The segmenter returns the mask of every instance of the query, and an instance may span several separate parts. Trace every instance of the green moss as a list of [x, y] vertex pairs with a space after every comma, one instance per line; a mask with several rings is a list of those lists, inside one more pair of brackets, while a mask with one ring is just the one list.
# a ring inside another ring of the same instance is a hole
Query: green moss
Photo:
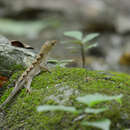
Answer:
[[[75, 106], [77, 109], [85, 106], [75, 101], [76, 97], [90, 93], [101, 93], [111, 95], [116, 95], [121, 93], [124, 95], [122, 104], [121, 105], [115, 102], [110, 102], [102, 105], [109, 106], [110, 110], [111, 111], [105, 112], [101, 115], [100, 114], [95, 116], [90, 115], [86, 115], [85, 120], [91, 120], [96, 119], [102, 117], [110, 118], [112, 121], [112, 129], [117, 128], [118, 123], [120, 124], [118, 127], [119, 128], [128, 128], [130, 117], [130, 80], [130, 76], [126, 74], [111, 72], [93, 71], [89, 71], [85, 69], [75, 68], [56, 68], [50, 73], [42, 73], [34, 78], [31, 87], [32, 89], [31, 94], [27, 93], [25, 89], [22, 89], [20, 93], [16, 96], [11, 103], [5, 107], [6, 114], [3, 122], [0, 124], [2, 128], [11, 129], [25, 129], [38, 130], [42, 129], [51, 130], [66, 130], [64, 129], [73, 130], [80, 129], [85, 130], [86, 127], [80, 125], [80, 121], [74, 122], [72, 121], [79, 116], [78, 115], [74, 115], [67, 112], [37, 112], [36, 109], [39, 105], [46, 104], [60, 104], [68, 106]], [[3, 102], [7, 96], [12, 88], [5, 92], [2, 98]], [[13, 80], [18, 75], [16, 74], [12, 76]], [[87, 128], [88, 130], [92, 128]], [[127, 121], [127, 126], [126, 124]]]
[[[3, 87], [4, 88], [1, 93], [4, 93], [3, 96], [1, 97], [0, 103], [2, 103], [8, 97], [9, 93], [11, 92], [15, 84], [15, 82], [17, 80], [20, 74], [22, 74], [23, 71], [22, 69], [23, 67], [22, 67], [18, 65], [18, 66], [14, 66], [11, 68], [14, 69], [15, 68], [15, 70], [17, 69], [19, 69], [18, 73], [17, 71], [13, 71], [15, 72], [10, 79], [6, 84], [5, 83]], [[16, 67], [16, 68], [15, 67]], [[21, 70], [21, 71], [20, 71]]]

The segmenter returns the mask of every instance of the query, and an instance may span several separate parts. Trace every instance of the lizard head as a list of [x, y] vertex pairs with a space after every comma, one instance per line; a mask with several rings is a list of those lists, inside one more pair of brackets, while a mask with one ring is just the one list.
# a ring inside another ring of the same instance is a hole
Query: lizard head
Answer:
[[58, 41], [55, 40], [51, 40], [53, 41], [46, 41], [43, 45], [41, 49], [41, 52], [46, 53], [48, 53], [56, 43]]
[[47, 43], [46, 43], [48, 47], [53, 46], [55, 45], [57, 41], [55, 40], [51, 40], [53, 41], [47, 41]]

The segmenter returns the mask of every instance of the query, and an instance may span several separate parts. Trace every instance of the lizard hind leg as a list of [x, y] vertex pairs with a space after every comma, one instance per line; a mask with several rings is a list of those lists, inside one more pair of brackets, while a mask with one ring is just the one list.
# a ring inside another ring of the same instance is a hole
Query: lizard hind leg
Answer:
[[31, 88], [29, 87], [31, 87], [32, 79], [30, 76], [29, 78], [27, 78], [26, 82], [24, 86], [25, 86], [27, 92], [30, 93], [31, 92]]

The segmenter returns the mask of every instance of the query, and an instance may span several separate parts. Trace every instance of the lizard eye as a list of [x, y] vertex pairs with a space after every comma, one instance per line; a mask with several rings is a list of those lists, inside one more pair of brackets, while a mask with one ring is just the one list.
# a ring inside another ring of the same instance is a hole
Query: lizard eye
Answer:
[[54, 41], [52, 44], [53, 45], [55, 45]]
[[53, 40], [52, 45], [55, 45], [56, 43], [56, 41], [54, 41]]

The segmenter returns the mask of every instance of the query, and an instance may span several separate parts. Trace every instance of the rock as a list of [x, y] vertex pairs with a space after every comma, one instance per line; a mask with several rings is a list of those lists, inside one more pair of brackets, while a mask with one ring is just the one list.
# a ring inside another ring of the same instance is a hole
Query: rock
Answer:
[[[35, 53], [30, 51], [31, 50], [29, 50], [22, 48], [11, 46], [9, 40], [3, 37], [1, 38], [0, 39], [0, 72], [7, 71], [9, 71], [12, 66], [16, 64], [19, 64], [27, 67], [28, 66], [31, 64], [35, 56]], [[3, 44], [2, 42], [3, 40]]]
[[7, 58], [8, 59], [8, 63], [12, 63], [21, 64], [27, 66], [29, 66], [34, 58], [35, 57], [35, 53], [32, 52], [26, 49], [15, 47], [14, 47], [10, 45], [4, 44], [0, 44], [0, 59], [5, 58], [7, 62]]
[[11, 42], [5, 37], [1, 35], [0, 36], [0, 44], [10, 44], [11, 46]]
[[117, 16], [116, 23], [115, 21], [116, 31], [123, 34], [129, 32], [130, 32], [130, 16], [126, 15], [127, 16], [123, 15], [119, 14], [121, 15]]

